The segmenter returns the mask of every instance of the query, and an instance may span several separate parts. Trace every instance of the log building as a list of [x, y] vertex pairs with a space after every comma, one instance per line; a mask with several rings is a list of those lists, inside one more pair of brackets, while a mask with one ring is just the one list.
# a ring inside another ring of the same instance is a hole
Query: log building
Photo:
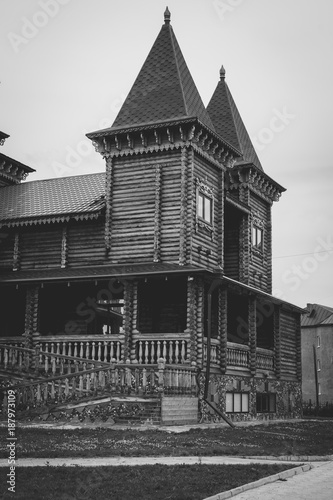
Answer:
[[[261, 418], [299, 417], [301, 413], [301, 359], [300, 308], [272, 296], [272, 231], [271, 208], [285, 189], [264, 172], [226, 82], [224, 68], [220, 69], [220, 78], [209, 104], [205, 107], [189, 71], [170, 23], [170, 13], [167, 8], [163, 26], [111, 128], [86, 134], [105, 161], [105, 172], [101, 173], [20, 183], [21, 176], [30, 170], [15, 164], [0, 169], [0, 228], [1, 344], [21, 346], [30, 351], [37, 346], [46, 354], [127, 365], [127, 370], [166, 366], [170, 368], [169, 390], [162, 392], [162, 422], [205, 421], [217, 414], [228, 415], [234, 420]], [[199, 388], [193, 391], [193, 380], [185, 377], [186, 369], [195, 375]], [[185, 384], [192, 388], [186, 398], [180, 388]]]

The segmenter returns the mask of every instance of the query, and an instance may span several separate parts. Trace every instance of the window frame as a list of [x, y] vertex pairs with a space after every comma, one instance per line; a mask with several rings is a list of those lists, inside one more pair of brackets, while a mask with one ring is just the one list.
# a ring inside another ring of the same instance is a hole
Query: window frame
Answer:
[[[215, 208], [214, 203], [214, 196], [213, 189], [208, 186], [202, 179], [197, 178], [196, 181], [196, 233], [198, 230], [198, 228], [206, 230], [210, 235], [213, 240], [214, 228], [214, 212]], [[207, 218], [207, 206], [209, 202], [209, 218]], [[201, 205], [199, 201], [201, 197]]]
[[[259, 413], [276, 413], [276, 393], [269, 392], [265, 392], [261, 393], [257, 392], [256, 397], [256, 412]], [[267, 405], [263, 405], [264, 400], [266, 400]], [[259, 406], [259, 402], [260, 400], [260, 404]]]
[[[249, 392], [230, 391], [226, 391], [226, 413], [238, 413], [236, 414], [243, 413], [249, 413], [250, 409], [249, 407], [250, 405], [250, 397]], [[232, 410], [228, 410], [227, 405], [227, 395], [232, 395]], [[235, 396], [240, 396], [240, 409], [239, 411], [235, 410]], [[243, 401], [243, 396], [247, 396], [247, 409], [242, 409], [244, 408]]]
[[[264, 245], [264, 229], [257, 224], [255, 222], [252, 226], [252, 230], [251, 239], [252, 249], [258, 252], [263, 253]], [[258, 239], [258, 237], [260, 234], [260, 240], [258, 244], [259, 237]]]

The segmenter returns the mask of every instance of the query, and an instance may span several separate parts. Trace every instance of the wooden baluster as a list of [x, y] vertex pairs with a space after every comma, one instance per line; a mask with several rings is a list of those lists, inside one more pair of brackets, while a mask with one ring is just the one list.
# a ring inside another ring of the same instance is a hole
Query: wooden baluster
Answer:
[[74, 355], [72, 353], [72, 344], [70, 341], [68, 344], [68, 354], [66, 355], [70, 356]]
[[101, 359], [101, 342], [98, 342], [98, 360], [100, 363]]
[[175, 362], [176, 364], [180, 362], [179, 357], [179, 342], [177, 339], [175, 342]]
[[151, 352], [150, 363], [153, 364], [155, 363], [155, 344], [153, 340], [151, 343]]
[[144, 363], [144, 364], [148, 364], [149, 362], [149, 357], [148, 359], [149, 353], [149, 343], [147, 340], [145, 343]]
[[55, 383], [53, 380], [51, 383], [51, 399], [54, 400], [55, 398]]
[[74, 342], [74, 357], [78, 357], [78, 347], [77, 342]]
[[47, 402], [48, 398], [48, 382], [46, 382], [42, 385], [44, 386], [43, 389], [43, 398], [44, 402]]
[[111, 393], [115, 393], [116, 391], [116, 381], [115, 366], [113, 362], [112, 363], [110, 367], [110, 379]]
[[156, 363], [157, 361], [161, 356], [161, 342], [159, 341], [157, 341], [157, 345], [156, 358]]
[[59, 358], [60, 362], [60, 367], [59, 371], [60, 375], [63, 375], [64, 373], [64, 360], [63, 358]]
[[54, 357], [51, 358], [52, 368], [52, 372], [55, 377], [56, 371], [56, 358]]
[[96, 395], [98, 388], [98, 376], [97, 378], [96, 374], [94, 374], [94, 392]]
[[90, 375], [88, 374], [84, 375], [86, 376], [86, 387], [87, 395], [89, 395], [91, 388], [91, 382]]
[[84, 358], [89, 360], [90, 358], [90, 344], [88, 341], [86, 344], [85, 354]]
[[114, 357], [114, 343], [112, 340], [110, 343], [110, 362]]
[[36, 390], [36, 399], [38, 403], [41, 401], [41, 389], [40, 384], [38, 384]]
[[116, 355], [117, 362], [120, 362], [121, 360], [121, 343], [119, 342], [117, 342], [117, 357]]
[[84, 344], [81, 340], [80, 345], [80, 352], [79, 357], [83, 358], [84, 356]]
[[9, 357], [9, 353], [7, 348], [4, 348], [4, 368], [7, 369], [8, 365]]
[[139, 364], [142, 364], [142, 356], [143, 352], [142, 341], [139, 341]]
[[182, 340], [181, 343], [181, 362], [184, 363], [186, 358], [186, 344], [184, 340]]
[[74, 396], [75, 396], [76, 388], [77, 384], [77, 380], [76, 377], [73, 377], [72, 380], [72, 386], [70, 387], [71, 391], [71, 395]]
[[19, 351], [18, 356], [18, 368], [21, 372], [22, 368], [22, 366], [23, 362], [22, 364], [23, 356], [22, 351]]
[[139, 369], [135, 369], [134, 375], [135, 385], [134, 389], [136, 393], [139, 391], [140, 383], [140, 373]]
[[79, 377], [79, 396], [82, 397], [83, 393], [83, 377], [81, 374]]
[[95, 360], [95, 342], [92, 342], [92, 348], [91, 359], [94, 360]]
[[46, 374], [48, 373], [49, 365], [49, 357], [48, 344], [45, 344], [45, 352], [44, 357], [45, 355], [44, 366], [44, 370]]
[[[60, 353], [60, 342], [57, 342], [56, 345], [56, 354], [59, 355]], [[60, 358], [58, 357], [56, 359], [58, 365], [60, 362]]]
[[65, 380], [65, 390], [64, 390], [66, 398], [69, 394], [69, 380], [67, 377]]
[[108, 357], [108, 343], [106, 342], [105, 341], [102, 345], [102, 358], [104, 362], [107, 361]]
[[142, 388], [144, 393], [146, 393], [147, 385], [147, 372], [146, 368], [143, 368], [142, 373]]
[[167, 351], [167, 344], [165, 340], [164, 339], [163, 344], [162, 356], [166, 361]]
[[61, 399], [63, 390], [62, 381], [63, 380], [59, 380], [58, 385], [58, 396], [60, 402]]

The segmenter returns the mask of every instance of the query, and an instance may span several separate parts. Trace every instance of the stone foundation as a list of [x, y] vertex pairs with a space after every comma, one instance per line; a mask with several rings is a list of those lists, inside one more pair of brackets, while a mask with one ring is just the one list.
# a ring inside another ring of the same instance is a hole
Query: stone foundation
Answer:
[[[301, 383], [294, 381], [284, 381], [271, 379], [263, 377], [256, 377], [221, 375], [211, 375], [209, 388], [208, 401], [213, 403], [222, 413], [226, 413], [229, 418], [234, 421], [264, 420], [277, 419], [298, 418], [302, 418], [302, 402]], [[248, 394], [248, 412], [241, 412], [227, 413], [226, 393]], [[199, 401], [199, 414], [200, 422], [223, 421], [203, 400], [204, 376], [202, 376], [200, 383], [201, 387]], [[257, 411], [257, 394], [261, 394], [263, 398], [271, 396], [274, 401], [275, 398], [275, 411]]]

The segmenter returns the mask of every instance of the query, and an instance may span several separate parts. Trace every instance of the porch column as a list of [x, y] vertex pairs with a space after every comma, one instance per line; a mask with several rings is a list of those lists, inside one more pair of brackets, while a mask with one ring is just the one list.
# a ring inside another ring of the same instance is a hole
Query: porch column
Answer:
[[256, 348], [257, 344], [256, 333], [256, 298], [254, 295], [250, 295], [249, 298], [248, 321], [249, 331], [250, 361], [249, 359], [250, 368], [251, 376], [255, 376], [256, 372]]
[[124, 341], [122, 357], [122, 361], [124, 362], [128, 359], [130, 359], [131, 352], [132, 336], [133, 314], [133, 283], [130, 281], [125, 281], [124, 284]]
[[275, 374], [277, 379], [280, 379], [281, 375], [281, 341], [280, 318], [280, 306], [276, 305], [274, 309], [274, 340], [275, 362]]
[[227, 367], [227, 288], [219, 288], [218, 293], [218, 326], [220, 345], [220, 360], [219, 358], [221, 372], [225, 374]]
[[188, 347], [187, 358], [192, 362], [197, 362], [197, 327], [196, 320], [197, 298], [197, 282], [196, 284], [195, 279], [189, 276], [187, 283], [187, 315], [186, 328], [185, 333], [190, 333], [190, 344]]
[[296, 328], [295, 326], [296, 340], [296, 372], [298, 381], [301, 382], [302, 378], [302, 374], [301, 355], [302, 355], [301, 348], [301, 322], [300, 315], [295, 315], [295, 320]]
[[25, 322], [25, 347], [29, 348], [33, 348], [33, 334], [36, 334], [38, 330], [38, 314], [39, 290], [39, 286], [36, 286], [27, 288], [26, 297]]
[[196, 361], [198, 366], [203, 367], [203, 357], [204, 353], [203, 349], [204, 335], [204, 298], [205, 292], [204, 287], [204, 283], [202, 279], [199, 279], [197, 286], [197, 312], [196, 316], [197, 326], [197, 359]]

